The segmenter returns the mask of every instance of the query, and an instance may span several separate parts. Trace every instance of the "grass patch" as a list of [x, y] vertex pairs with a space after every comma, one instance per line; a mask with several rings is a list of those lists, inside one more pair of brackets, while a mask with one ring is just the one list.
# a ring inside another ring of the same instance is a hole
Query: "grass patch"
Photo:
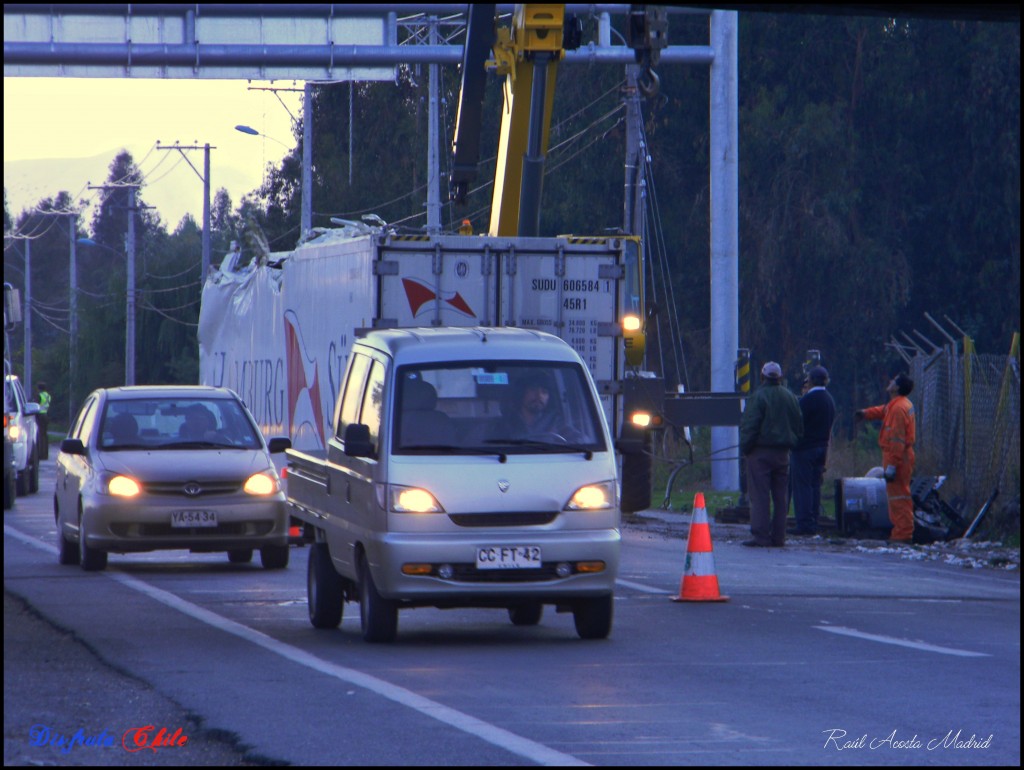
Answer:
[[[652, 507], [683, 511], [691, 510], [696, 492], [703, 493], [709, 514], [738, 504], [739, 490], [718, 491], [712, 490], [712, 462], [710, 447], [710, 427], [691, 428], [692, 446], [688, 446], [681, 436], [670, 430], [657, 440], [653, 449], [654, 457]], [[858, 431], [853, 440], [834, 439], [822, 487], [822, 514], [828, 518], [835, 519], [834, 481], [841, 478], [859, 477], [882, 462], [877, 444], [877, 428]], [[726, 453], [730, 459], [738, 454], [737, 448]]]

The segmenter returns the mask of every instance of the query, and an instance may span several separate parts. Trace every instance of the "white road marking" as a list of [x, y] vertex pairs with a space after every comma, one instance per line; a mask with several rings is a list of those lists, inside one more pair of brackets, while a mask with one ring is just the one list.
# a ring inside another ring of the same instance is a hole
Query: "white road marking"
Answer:
[[669, 596], [671, 593], [662, 588], [656, 588], [633, 582], [620, 579], [616, 579], [616, 584], [639, 591], [649, 593]]
[[[303, 650], [275, 639], [261, 632], [217, 614], [136, 578], [116, 571], [104, 571], [103, 575], [202, 622], [257, 645], [286, 659], [353, 685], [361, 687], [524, 758], [542, 765], [563, 766], [590, 766], [574, 756], [560, 752], [400, 687], [359, 671], [325, 661]], [[5, 524], [4, 533], [56, 557], [57, 549]]]
[[836, 626], [813, 626], [817, 629], [837, 634], [921, 650], [962, 657], [989, 657], [989, 654], [969, 651], [939, 646], [926, 643], [866, 633], [848, 628]]

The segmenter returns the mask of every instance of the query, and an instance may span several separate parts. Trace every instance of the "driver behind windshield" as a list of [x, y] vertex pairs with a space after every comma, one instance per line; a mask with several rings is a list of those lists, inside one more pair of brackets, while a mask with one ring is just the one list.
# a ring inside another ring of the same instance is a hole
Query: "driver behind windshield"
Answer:
[[503, 415], [493, 435], [493, 439], [516, 440], [527, 439], [576, 441], [580, 438], [576, 430], [567, 425], [563, 417], [553, 378], [547, 371], [537, 370], [523, 375], [514, 382], [511, 399], [503, 406]]
[[194, 404], [185, 411], [185, 420], [179, 430], [179, 437], [194, 440], [207, 440], [211, 438], [210, 433], [215, 433], [217, 427], [216, 419], [207, 407], [201, 404]]

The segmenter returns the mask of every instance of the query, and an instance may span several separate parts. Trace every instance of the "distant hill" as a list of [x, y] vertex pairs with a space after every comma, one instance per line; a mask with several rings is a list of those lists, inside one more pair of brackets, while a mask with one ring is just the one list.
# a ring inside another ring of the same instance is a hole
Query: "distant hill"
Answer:
[[[4, 162], [4, 181], [9, 212], [14, 220], [24, 210], [37, 204], [41, 199], [54, 197], [61, 191], [67, 191], [77, 200], [98, 201], [102, 191], [88, 190], [88, 185], [102, 185], [106, 180], [110, 164], [121, 149], [112, 150], [87, 158], [21, 160]], [[155, 151], [144, 165], [144, 170], [151, 169], [142, 189], [142, 197], [146, 204], [155, 208], [168, 230], [173, 231], [187, 212], [201, 225], [203, 205], [203, 183], [186, 162], [179, 162], [180, 152], [162, 149], [159, 153], [171, 156], [157, 166], [160, 159]], [[217, 166], [215, 151], [211, 156], [211, 200], [219, 188], [226, 187], [231, 197], [233, 206], [237, 206], [242, 196], [259, 186], [262, 178], [235, 168]], [[198, 170], [202, 172], [203, 154], [200, 150], [186, 153]], [[136, 162], [140, 162], [149, 148], [129, 148]], [[90, 209], [83, 217], [87, 224], [93, 215]]]

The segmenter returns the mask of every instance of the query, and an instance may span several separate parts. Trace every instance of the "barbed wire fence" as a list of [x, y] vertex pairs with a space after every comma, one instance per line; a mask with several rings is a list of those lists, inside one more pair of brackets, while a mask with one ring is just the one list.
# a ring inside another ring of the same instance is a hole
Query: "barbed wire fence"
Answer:
[[901, 332], [908, 345], [893, 339], [889, 346], [896, 348], [907, 364], [916, 388], [911, 396], [917, 416], [916, 472], [947, 476], [947, 488], [962, 501], [964, 516], [970, 521], [997, 488], [1000, 494], [981, 529], [998, 532], [1019, 531], [1020, 463], [1020, 366], [1019, 333], [1013, 334], [1008, 355], [977, 354], [974, 341], [946, 317], [946, 321], [959, 333], [959, 337], [953, 335], [926, 313], [926, 317], [942, 334], [946, 341], [941, 347], [916, 330], [915, 334], [927, 347]]

